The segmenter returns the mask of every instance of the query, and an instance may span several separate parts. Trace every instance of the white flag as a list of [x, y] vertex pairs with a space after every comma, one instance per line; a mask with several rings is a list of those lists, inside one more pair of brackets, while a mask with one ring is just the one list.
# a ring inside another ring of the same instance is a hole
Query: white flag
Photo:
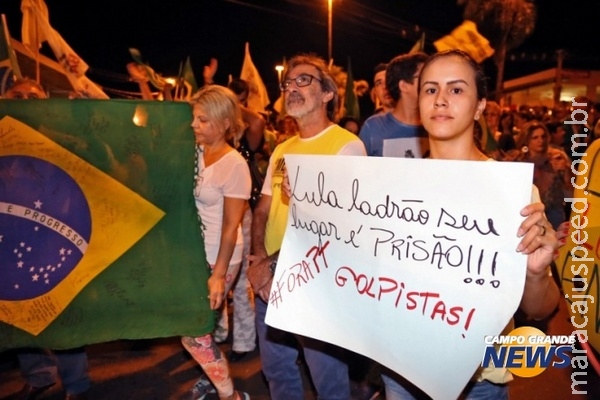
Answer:
[[258, 112], [263, 112], [270, 102], [266, 88], [251, 58], [249, 48], [249, 43], [246, 41], [245, 48], [245, 55], [242, 67], [240, 78], [244, 80], [248, 83], [250, 91], [248, 97], [248, 107]]
[[85, 73], [89, 67], [73, 50], [65, 41], [58, 32], [51, 27], [49, 21], [47, 8], [43, 0], [22, 0], [21, 7], [23, 14], [23, 23], [22, 27], [23, 43], [29, 47], [34, 53], [37, 53], [42, 42], [47, 41], [53, 52], [57, 60], [61, 65], [65, 71], [67, 77], [77, 93], [84, 97], [108, 99], [109, 97], [94, 83], [85, 76]]
[[23, 44], [27, 47], [35, 54], [41, 48], [41, 44], [47, 39], [42, 30], [38, 27], [37, 18], [37, 14], [41, 15], [44, 20], [49, 20], [49, 15], [47, 7], [43, 1], [44, 0], [21, 0], [21, 11], [23, 15], [22, 21], [21, 40]]

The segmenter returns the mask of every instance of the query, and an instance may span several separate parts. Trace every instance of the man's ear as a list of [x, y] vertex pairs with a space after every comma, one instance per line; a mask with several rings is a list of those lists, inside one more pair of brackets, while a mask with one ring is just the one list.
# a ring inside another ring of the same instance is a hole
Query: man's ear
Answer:
[[399, 91], [402, 93], [407, 91], [408, 90], [407, 85], [408, 87], [408, 83], [406, 81], [402, 80], [401, 79], [398, 83]]
[[323, 101], [324, 103], [328, 102], [332, 100], [334, 96], [334, 93], [332, 92], [325, 92], [323, 96]]

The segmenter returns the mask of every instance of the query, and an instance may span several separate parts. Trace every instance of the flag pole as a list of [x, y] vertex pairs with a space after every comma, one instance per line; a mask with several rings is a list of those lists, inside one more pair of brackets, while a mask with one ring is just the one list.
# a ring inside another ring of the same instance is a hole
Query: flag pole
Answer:
[[39, 37], [39, 31], [38, 33], [39, 25], [36, 17], [35, 26], [35, 46], [36, 74], [36, 82], [41, 85], [41, 81], [40, 62], [40, 48], [38, 39]]
[[333, 0], [328, 0], [328, 56], [329, 60], [332, 60], [332, 4]]

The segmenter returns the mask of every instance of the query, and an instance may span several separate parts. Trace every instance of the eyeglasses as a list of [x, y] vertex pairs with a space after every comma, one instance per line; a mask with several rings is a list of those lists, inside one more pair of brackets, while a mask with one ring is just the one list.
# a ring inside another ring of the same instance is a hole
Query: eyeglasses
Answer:
[[301, 74], [295, 78], [287, 79], [282, 81], [279, 85], [281, 91], [287, 91], [292, 83], [292, 82], [296, 82], [297, 87], [303, 87], [308, 86], [312, 83], [313, 79], [314, 79], [322, 83], [322, 80], [312, 75], [308, 74]]

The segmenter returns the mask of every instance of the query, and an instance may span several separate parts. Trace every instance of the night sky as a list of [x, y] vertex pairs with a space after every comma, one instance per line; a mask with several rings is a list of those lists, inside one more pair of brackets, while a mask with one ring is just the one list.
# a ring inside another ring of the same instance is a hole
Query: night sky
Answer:
[[[244, 42], [249, 41], [252, 58], [268, 88], [272, 101], [277, 93], [277, 76], [275, 65], [299, 52], [314, 52], [327, 58], [327, 0], [178, 0], [159, 2], [135, 0], [70, 1], [60, 0], [46, 0], [50, 15], [50, 23], [91, 68], [87, 75], [105, 86], [111, 86], [110, 73], [126, 75], [125, 65], [132, 60], [128, 47], [139, 48], [144, 59], [162, 76], [176, 76], [181, 61], [190, 56], [196, 78], [201, 79], [203, 66], [214, 56], [220, 62], [215, 82], [225, 84], [229, 74], [239, 77], [244, 54]], [[462, 22], [462, 9], [452, 0], [333, 0], [333, 57], [336, 64], [345, 68], [350, 58], [355, 79], [371, 79], [374, 66], [410, 49], [424, 30], [426, 34], [427, 52], [435, 52], [432, 41], [448, 33]], [[513, 52], [518, 58], [507, 63], [505, 77], [509, 79], [527, 73], [539, 71], [555, 66], [555, 50], [566, 48], [570, 56], [565, 63], [566, 67], [598, 68], [600, 56], [593, 19], [592, 0], [570, 0], [557, 7], [555, 1], [538, 1], [538, 20], [535, 33]], [[6, 14], [11, 37], [21, 39], [21, 23], [20, 0], [1, 0], [0, 12]], [[490, 77], [495, 77], [495, 68], [490, 59], [483, 66]]]

